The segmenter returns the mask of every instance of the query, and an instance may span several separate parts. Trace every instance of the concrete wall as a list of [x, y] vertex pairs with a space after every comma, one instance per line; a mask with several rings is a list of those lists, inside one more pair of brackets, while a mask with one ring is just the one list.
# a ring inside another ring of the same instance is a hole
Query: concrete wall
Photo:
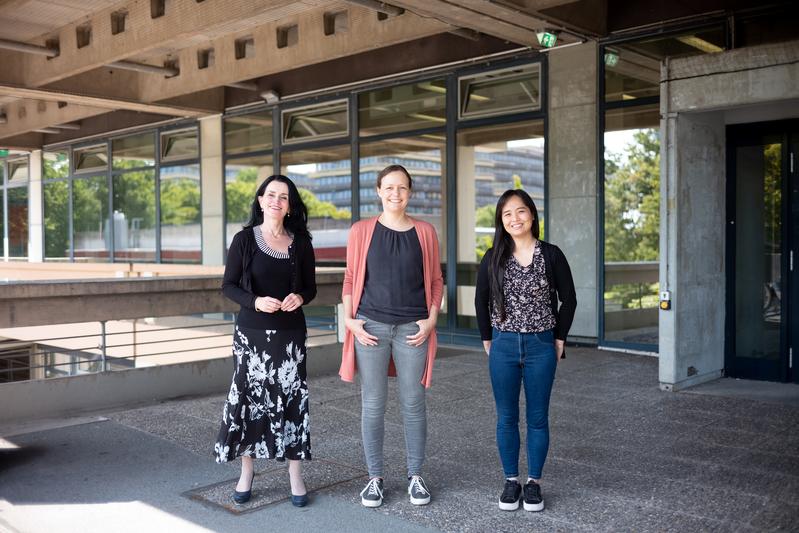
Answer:
[[724, 367], [726, 290], [725, 285], [726, 125], [733, 122], [754, 122], [793, 117], [799, 113], [792, 104], [799, 98], [799, 41], [795, 41], [667, 61], [661, 71], [661, 135], [663, 140], [661, 162], [661, 260], [660, 271], [661, 289], [672, 292], [672, 311], [660, 311], [659, 329], [660, 361], [659, 375], [662, 389], [675, 390], [722, 376]]
[[[31, 381], [4, 383], [0, 387], [0, 423], [10, 423], [39, 418], [55, 418], [88, 413], [118, 407], [129, 407], [184, 396], [218, 393], [223, 394], [229, 389], [233, 370], [232, 356], [216, 359], [178, 364]], [[309, 377], [334, 374], [339, 369], [341, 349], [341, 344], [330, 344], [322, 346], [308, 348], [307, 369]]]
[[562, 248], [570, 264], [575, 283], [578, 305], [570, 336], [596, 339], [598, 335], [598, 246], [599, 234], [597, 220], [598, 193], [597, 176], [597, 44], [592, 42], [581, 45], [553, 51], [549, 53], [549, 74], [548, 175], [549, 215], [546, 239]]

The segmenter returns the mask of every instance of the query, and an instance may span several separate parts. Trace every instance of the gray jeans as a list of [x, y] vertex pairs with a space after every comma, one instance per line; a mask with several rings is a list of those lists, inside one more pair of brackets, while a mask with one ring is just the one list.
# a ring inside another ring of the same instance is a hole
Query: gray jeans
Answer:
[[425, 389], [421, 381], [425, 369], [428, 341], [417, 347], [408, 345], [406, 337], [417, 333], [419, 328], [415, 321], [399, 325], [384, 324], [358, 314], [356, 318], [365, 320], [364, 329], [370, 334], [378, 337], [378, 346], [363, 346], [355, 339], [355, 351], [362, 392], [362, 437], [369, 477], [383, 477], [384, 471], [383, 457], [384, 421], [388, 390], [388, 367], [392, 354], [397, 374], [400, 406], [404, 424], [408, 476], [419, 474], [424, 460], [427, 428], [426, 418]]

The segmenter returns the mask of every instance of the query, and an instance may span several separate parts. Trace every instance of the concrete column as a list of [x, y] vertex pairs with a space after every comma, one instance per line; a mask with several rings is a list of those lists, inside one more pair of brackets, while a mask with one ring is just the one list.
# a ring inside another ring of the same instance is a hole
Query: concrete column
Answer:
[[549, 215], [545, 238], [562, 249], [570, 264], [575, 283], [578, 305], [570, 336], [594, 339], [598, 336], [598, 251], [600, 231], [597, 221], [598, 194], [597, 175], [597, 43], [590, 43], [549, 52], [548, 177]]
[[720, 377], [724, 367], [725, 269], [724, 265], [725, 221], [725, 128], [723, 112], [666, 114], [660, 125], [664, 147], [661, 162], [661, 201], [660, 270], [661, 290], [671, 291], [672, 310], [659, 311], [659, 379], [664, 390], [675, 390]]
[[222, 265], [224, 261], [225, 244], [224, 239], [225, 232], [224, 225], [224, 198], [223, 126], [221, 114], [200, 119], [201, 173], [201, 183], [202, 199], [201, 203], [202, 219], [202, 264], [207, 265]]
[[43, 185], [42, 181], [43, 167], [42, 150], [34, 150], [30, 153], [28, 170], [29, 180], [28, 211], [29, 217], [28, 262], [43, 262], [44, 229], [43, 218]]

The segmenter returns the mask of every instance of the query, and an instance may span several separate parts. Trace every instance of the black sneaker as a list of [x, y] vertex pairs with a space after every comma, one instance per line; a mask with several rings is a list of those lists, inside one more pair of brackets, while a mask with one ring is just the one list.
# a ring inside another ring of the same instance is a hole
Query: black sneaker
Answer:
[[422, 477], [418, 475], [413, 475], [410, 479], [408, 491], [410, 502], [415, 505], [425, 505], [429, 503], [431, 499], [431, 496]]
[[512, 511], [517, 510], [519, 506], [519, 502], [522, 490], [518, 480], [506, 480], [502, 494], [499, 500], [499, 510]]
[[382, 504], [383, 498], [383, 480], [380, 478], [371, 478], [364, 489], [360, 493], [363, 506], [370, 507], [378, 507]]
[[523, 506], [526, 511], [542, 511], [544, 508], [544, 501], [541, 492], [541, 488], [539, 484], [533, 481], [528, 481], [524, 486], [524, 501]]

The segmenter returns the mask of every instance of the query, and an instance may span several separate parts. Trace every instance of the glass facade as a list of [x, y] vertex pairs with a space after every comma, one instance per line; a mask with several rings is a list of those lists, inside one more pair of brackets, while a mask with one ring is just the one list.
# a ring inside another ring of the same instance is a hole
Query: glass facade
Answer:
[[346, 145], [281, 153], [281, 173], [292, 179], [297, 186], [308, 210], [309, 228], [313, 235], [313, 241], [317, 262], [341, 262], [346, 260], [346, 245], [352, 218], [351, 206], [352, 202], [351, 186], [352, 178], [350, 153], [352, 148]]
[[486, 251], [493, 243], [496, 201], [505, 190], [521, 188], [528, 192], [536, 204], [540, 221], [544, 220], [546, 210], [544, 193], [545, 177], [544, 150], [545, 141], [543, 119], [516, 123], [487, 126], [459, 130], [457, 138], [458, 175], [457, 200], [459, 217], [457, 232], [458, 251], [457, 278], [458, 307], [457, 324], [459, 328], [476, 328], [474, 305], [474, 295], [478, 266]]
[[82, 262], [110, 260], [111, 235], [109, 219], [109, 197], [108, 178], [104, 175], [99, 175], [79, 178], [72, 181], [72, 232], [74, 260]]
[[658, 339], [659, 301], [660, 120], [659, 111], [660, 62], [667, 57], [675, 58], [724, 51], [725, 33], [721, 26], [707, 26], [676, 34], [652, 37], [602, 46], [604, 101], [600, 108], [602, 122], [603, 164], [598, 173], [602, 178], [603, 212], [602, 281], [600, 342], [650, 351], [657, 350]]
[[112, 219], [114, 252], [114, 261], [151, 262], [156, 261], [156, 204], [155, 197], [156, 191], [155, 174], [154, 170], [141, 170], [114, 175], [112, 180], [113, 194], [113, 215]]
[[256, 190], [262, 181], [273, 174], [273, 158], [271, 154], [261, 156], [241, 157], [234, 159], [228, 159], [225, 166], [225, 190], [226, 248], [232, 241], [233, 237], [249, 219]]
[[193, 263], [198, 264], [202, 262], [201, 246], [202, 242], [200, 168], [199, 164], [162, 167], [160, 171], [160, 220], [161, 242], [161, 263]]
[[29, 226], [29, 208], [28, 157], [6, 160], [7, 173], [5, 185], [7, 248], [7, 257], [11, 260], [25, 260], [28, 256]]

